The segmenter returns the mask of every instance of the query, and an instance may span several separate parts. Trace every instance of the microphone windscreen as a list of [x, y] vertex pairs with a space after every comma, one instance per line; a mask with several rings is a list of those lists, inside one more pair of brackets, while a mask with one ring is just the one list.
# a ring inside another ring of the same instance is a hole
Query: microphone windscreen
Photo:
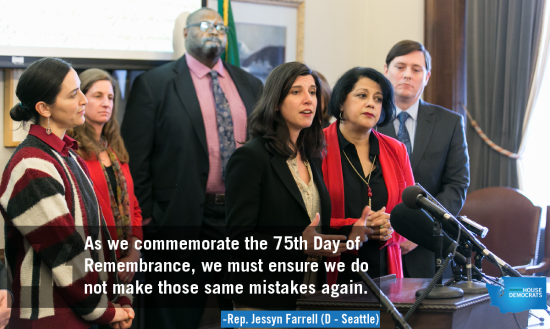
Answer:
[[[395, 231], [409, 240], [433, 252], [434, 250], [433, 230], [434, 222], [428, 215], [421, 210], [414, 210], [409, 208], [404, 204], [402, 203], [395, 206], [391, 213], [390, 218], [391, 224]], [[443, 231], [443, 252], [446, 252], [452, 248], [453, 250], [456, 242], [450, 238]]]
[[416, 202], [417, 200], [418, 195], [422, 194], [425, 198], [426, 197], [426, 193], [419, 187], [415, 185], [413, 185], [404, 189], [403, 193], [402, 194], [402, 200], [404, 204], [408, 207], [412, 209], [419, 209], [419, 208]]

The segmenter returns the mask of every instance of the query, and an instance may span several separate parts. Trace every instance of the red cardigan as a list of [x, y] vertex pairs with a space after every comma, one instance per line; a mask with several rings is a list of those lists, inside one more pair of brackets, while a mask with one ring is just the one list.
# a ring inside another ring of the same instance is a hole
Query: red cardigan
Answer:
[[[118, 240], [118, 236], [116, 230], [116, 226], [112, 212], [108, 187], [101, 165], [99, 160], [89, 160], [85, 162], [89, 170], [90, 176], [93, 182], [96, 195], [111, 236], [113, 240]], [[126, 180], [129, 198], [132, 228], [132, 235], [136, 237], [140, 240], [143, 240], [142, 221], [141, 209], [140, 208], [134, 193], [134, 186], [129, 167], [127, 163], [121, 163], [121, 167]], [[120, 258], [120, 254], [118, 250], [116, 250], [118, 260]]]
[[[389, 214], [397, 204], [402, 202], [401, 197], [402, 192], [407, 186], [414, 185], [414, 179], [405, 145], [392, 138], [372, 130], [379, 142], [380, 152], [379, 159], [388, 192], [388, 200], [385, 211]], [[324, 130], [327, 146], [327, 153], [323, 160], [322, 167], [324, 180], [330, 196], [332, 205], [331, 226], [337, 228], [355, 223], [358, 218], [345, 218], [344, 186], [341, 162], [340, 149], [337, 132], [338, 124], [336, 121]], [[387, 261], [389, 274], [395, 274], [399, 278], [403, 277], [401, 254], [399, 243], [406, 240], [395, 231], [390, 239], [382, 247], [387, 246]], [[336, 283], [338, 272], [327, 272], [327, 279], [329, 284]], [[327, 259], [332, 262], [339, 262], [340, 257], [333, 257]]]

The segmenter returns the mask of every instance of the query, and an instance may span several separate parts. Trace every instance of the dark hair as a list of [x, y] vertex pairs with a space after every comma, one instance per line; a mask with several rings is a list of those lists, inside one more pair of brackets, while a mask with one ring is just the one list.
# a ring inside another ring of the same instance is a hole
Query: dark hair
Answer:
[[[286, 157], [295, 157], [298, 151], [304, 159], [319, 158], [322, 156], [325, 144], [322, 128], [322, 114], [320, 97], [321, 84], [317, 75], [305, 64], [298, 62], [289, 62], [278, 66], [271, 72], [267, 78], [263, 92], [255, 108], [248, 121], [248, 130], [250, 138], [263, 137], [268, 140], [267, 147], [272, 150]], [[313, 77], [317, 90], [316, 96], [317, 100], [317, 105], [315, 115], [312, 124], [309, 128], [302, 129], [294, 147], [295, 152], [289, 147], [290, 139], [290, 133], [287, 124], [278, 109], [288, 94], [295, 80], [300, 76], [308, 76], [309, 74]]]
[[340, 121], [340, 109], [343, 104], [359, 79], [365, 77], [379, 84], [383, 95], [382, 110], [377, 126], [384, 126], [394, 120], [395, 116], [395, 109], [393, 88], [390, 82], [383, 74], [372, 68], [355, 67], [343, 74], [336, 83], [333, 89], [331, 98], [329, 104], [329, 113]]
[[322, 102], [322, 111], [323, 115], [322, 118], [324, 122], [328, 122], [330, 119], [330, 115], [328, 112], [328, 105], [331, 97], [332, 91], [329, 84], [328, 83], [327, 79], [321, 73], [317, 71], [313, 71], [319, 78], [321, 82], [322, 86], [321, 90]]
[[397, 57], [406, 55], [415, 51], [420, 51], [424, 54], [425, 60], [425, 65], [428, 72], [432, 71], [431, 70], [431, 57], [429, 53], [421, 43], [415, 41], [409, 40], [403, 40], [394, 45], [390, 50], [386, 58], [386, 64], [389, 68], [390, 63]]
[[55, 104], [56, 98], [60, 91], [63, 81], [71, 68], [70, 64], [58, 58], [43, 58], [28, 66], [20, 77], [16, 90], [16, 94], [21, 103], [16, 104], [10, 111], [10, 117], [15, 121], [22, 121], [24, 122], [31, 121], [38, 124], [40, 119], [40, 115], [36, 110], [36, 104], [42, 101], [49, 105]]

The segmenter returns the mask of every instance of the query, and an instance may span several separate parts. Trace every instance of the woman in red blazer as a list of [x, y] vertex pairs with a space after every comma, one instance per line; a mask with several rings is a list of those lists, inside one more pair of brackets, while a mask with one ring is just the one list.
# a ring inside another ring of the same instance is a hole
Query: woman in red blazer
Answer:
[[[89, 170], [96, 194], [111, 236], [113, 240], [127, 240], [129, 248], [125, 251], [119, 247], [116, 251], [118, 262], [138, 262], [141, 254], [133, 247], [136, 240], [143, 240], [141, 211], [137, 200], [134, 194], [134, 186], [128, 164], [129, 157], [120, 134], [120, 127], [114, 115], [114, 81], [108, 72], [98, 69], [90, 69], [83, 72], [79, 75], [81, 82], [81, 89], [88, 101], [85, 111], [85, 123], [69, 132], [78, 142], [79, 146], [78, 152], [84, 159]], [[130, 283], [136, 273], [130, 272], [118, 272], [121, 281]]]
[[[377, 132], [373, 128], [391, 123], [395, 116], [395, 109], [392, 85], [382, 74], [373, 69], [357, 67], [345, 73], [334, 86], [328, 112], [338, 120], [324, 130], [327, 147], [327, 152], [322, 165], [324, 180], [330, 195], [332, 207], [331, 226], [336, 227], [353, 224], [359, 218], [367, 214], [367, 225], [374, 229], [374, 235], [361, 248], [358, 252], [342, 254], [341, 259], [348, 266], [359, 258], [360, 262], [367, 262], [369, 266], [368, 273], [372, 278], [394, 273], [399, 278], [403, 277], [400, 248], [399, 243], [405, 239], [393, 231], [389, 218], [389, 214], [395, 205], [401, 202], [401, 194], [405, 187], [415, 184], [406, 148], [401, 142]], [[350, 271], [342, 273], [328, 273], [328, 283], [359, 281], [359, 277]], [[339, 261], [335, 258], [328, 261]]]

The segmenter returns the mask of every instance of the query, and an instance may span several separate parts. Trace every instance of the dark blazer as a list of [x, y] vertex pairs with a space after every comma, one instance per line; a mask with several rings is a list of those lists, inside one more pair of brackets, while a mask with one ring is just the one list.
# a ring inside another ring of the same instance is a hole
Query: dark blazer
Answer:
[[[248, 295], [249, 284], [275, 284], [277, 281], [282, 284], [302, 284], [304, 280], [304, 273], [269, 272], [268, 263], [272, 261], [303, 262], [307, 257], [302, 250], [287, 250], [283, 249], [284, 239], [278, 251], [275, 236], [288, 236], [301, 237], [304, 230], [311, 223], [299, 189], [286, 162], [286, 158], [276, 153], [268, 151], [265, 145], [266, 140], [262, 138], [255, 138], [235, 151], [231, 157], [227, 166], [226, 181], [226, 215], [227, 221], [226, 230], [229, 238], [239, 240], [241, 247], [239, 251], [232, 252], [230, 262], [240, 262], [263, 261], [263, 272], [227, 273], [226, 282], [233, 284], [242, 284], [245, 292], [241, 295], [232, 295], [228, 297], [243, 304], [261, 308], [294, 309], [298, 294], [270, 294]], [[328, 232], [331, 214], [331, 204], [329, 195], [324, 183], [319, 161], [310, 161], [314, 181], [319, 192], [321, 207], [321, 220], [322, 232]], [[244, 250], [245, 237], [252, 237], [256, 240], [268, 240], [267, 250]], [[318, 277], [325, 278], [324, 265], [319, 264]]]
[[0, 289], [8, 289], [7, 274], [7, 269], [2, 261], [0, 261]]
[[[465, 201], [467, 189], [469, 185], [469, 159], [463, 119], [461, 115], [436, 105], [430, 104], [420, 100], [413, 152], [411, 158], [411, 165], [415, 181], [419, 183], [431, 194], [450, 212], [455, 216], [459, 213]], [[407, 254], [403, 255], [403, 266], [411, 277], [422, 278], [433, 277], [435, 273], [434, 254], [426, 249], [419, 246]], [[384, 127], [380, 127], [377, 131], [397, 139], [393, 123]]]
[[[134, 180], [135, 194], [141, 207], [143, 219], [153, 217], [153, 222], [143, 229], [152, 237], [162, 239], [189, 239], [196, 238], [200, 231], [203, 215], [209, 166], [205, 129], [202, 114], [191, 75], [184, 56], [178, 60], [149, 71], [139, 76], [134, 82], [128, 101], [121, 130], [130, 158], [130, 169]], [[225, 67], [233, 80], [249, 116], [263, 89], [261, 81], [240, 68], [224, 63]], [[173, 254], [186, 255], [180, 252]], [[182, 227], [175, 230], [169, 228]]]

